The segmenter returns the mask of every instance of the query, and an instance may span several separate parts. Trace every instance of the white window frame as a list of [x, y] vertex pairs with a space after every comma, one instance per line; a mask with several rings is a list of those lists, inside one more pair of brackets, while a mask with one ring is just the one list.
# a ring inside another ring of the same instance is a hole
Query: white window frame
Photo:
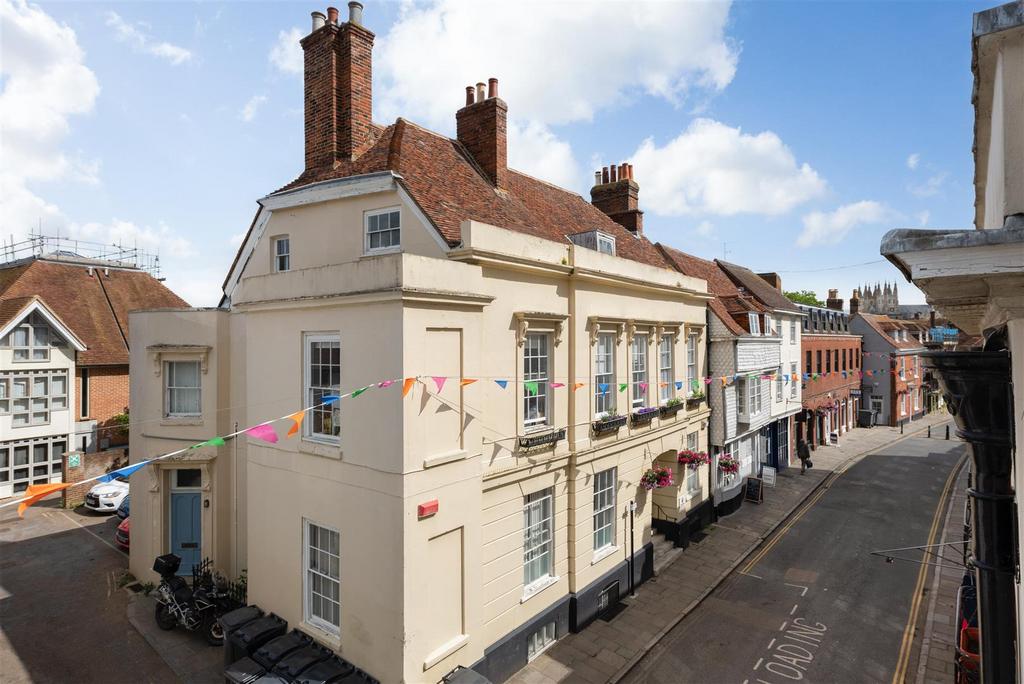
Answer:
[[737, 414], [741, 416], [747, 415], [747, 378], [744, 377], [739, 379], [734, 385], [734, 390], [736, 398], [736, 406]]
[[663, 334], [659, 341], [659, 348], [658, 352], [659, 364], [659, 399], [661, 404], [665, 404], [674, 396], [674, 370], [673, 366], [674, 358], [674, 335], [670, 334]]
[[80, 400], [79, 413], [79, 417], [83, 419], [88, 418], [90, 409], [90, 377], [89, 368], [82, 368], [80, 376], [80, 389], [79, 396]]
[[[341, 607], [340, 584], [340, 533], [337, 529], [303, 518], [303, 584], [304, 622], [332, 635], [336, 636], [340, 635]], [[313, 604], [314, 594], [322, 600], [338, 604], [338, 620], [336, 624], [315, 613]], [[311, 545], [311, 530], [314, 526], [317, 530], [317, 543], [319, 544], [322, 532], [326, 533], [329, 539], [326, 549], [319, 546], [315, 549]], [[333, 598], [334, 591], [330, 595], [314, 590], [314, 579], [320, 579], [321, 588], [336, 588], [337, 600]], [[337, 577], [332, 576], [334, 569], [330, 567], [332, 559], [337, 561]], [[337, 554], [333, 553], [331, 542], [335, 536], [337, 540]], [[326, 573], [321, 571], [320, 565], [325, 558], [327, 562]], [[314, 568], [312, 552], [317, 551], [317, 564]]]
[[789, 324], [790, 336], [790, 343], [796, 343], [796, 328], [797, 330], [796, 322], [791, 320]]
[[[523, 571], [524, 597], [528, 597], [550, 583], [554, 575], [554, 537], [553, 532], [554, 510], [554, 491], [551, 487], [524, 496], [523, 510]], [[531, 564], [539, 559], [545, 559], [536, 564], [538, 572], [531, 572]]]
[[775, 401], [780, 403], [783, 399], [783, 366], [779, 365], [778, 372], [776, 377], [775, 390]]
[[[595, 343], [594, 354], [594, 382], [593, 387], [595, 412], [596, 418], [603, 418], [616, 409], [616, 398], [617, 392], [616, 381], [616, 335], [612, 333], [599, 332]], [[608, 388], [607, 392], [601, 393], [600, 384], [607, 384]]]
[[557, 639], [557, 629], [555, 620], [543, 625], [535, 632], [528, 636], [527, 643], [527, 648], [528, 662], [532, 661], [551, 646]]
[[767, 336], [773, 336], [776, 331], [774, 327], [774, 321], [771, 315], [765, 313], [764, 318], [764, 334]]
[[[401, 206], [393, 206], [364, 212], [363, 220], [364, 250], [364, 254], [377, 254], [401, 251]], [[389, 228], [385, 230], [370, 230], [370, 218], [375, 216], [388, 215], [393, 213], [397, 213], [399, 217], [399, 224], [397, 228], [391, 228], [389, 223]], [[371, 247], [371, 234], [380, 233], [390, 233], [396, 230], [398, 235], [397, 241], [386, 246]]]
[[[631, 399], [631, 408], [637, 409], [646, 407], [649, 389], [648, 367], [648, 335], [644, 333], [637, 333], [633, 337], [630, 347], [630, 367]], [[644, 382], [648, 384], [647, 389], [640, 387]]]
[[789, 419], [787, 418], [780, 421], [777, 436], [777, 443], [776, 447], [778, 458], [778, 463], [783, 464], [788, 463], [789, 457]]
[[[202, 416], [202, 376], [201, 361], [196, 359], [163, 360], [164, 394], [164, 416], [168, 418], [196, 418]], [[199, 396], [197, 412], [172, 412], [172, 393], [177, 390], [196, 390]], [[199, 383], [197, 387], [183, 386], [171, 386], [172, 376], [171, 367], [176, 364], [194, 364], [196, 368], [196, 376]]]
[[[596, 241], [597, 251], [608, 255], [615, 256], [616, 252], [616, 243], [614, 237], [600, 232], [596, 232]], [[607, 249], [601, 249], [603, 244]]]
[[[339, 395], [342, 367], [340, 356], [340, 335], [328, 333], [305, 333], [303, 343], [303, 396], [307, 406], [318, 406], [309, 410], [310, 414], [303, 422], [303, 436], [305, 440], [335, 445], [340, 443], [340, 400], [330, 405], [321, 406], [323, 396]], [[339, 358], [338, 367], [339, 385], [312, 385], [312, 359], [311, 352], [314, 344], [337, 344]], [[315, 417], [319, 415], [325, 416], [330, 414], [337, 435], [314, 432]]]
[[595, 553], [615, 546], [616, 540], [616, 519], [615, 515], [616, 507], [617, 468], [613, 467], [594, 474], [593, 515], [593, 549]]
[[[551, 336], [547, 333], [528, 333], [525, 337], [522, 349], [523, 371], [523, 424], [525, 432], [546, 428], [551, 425], [550, 407], [551, 347]], [[524, 382], [537, 382], [537, 394], [530, 394]], [[529, 417], [535, 407], [539, 415], [533, 418]]]
[[702, 492], [702, 486], [699, 469], [693, 469], [686, 466], [686, 480], [685, 482], [687, 495], [692, 497]]
[[[290, 271], [290, 235], [279, 235], [272, 238], [272, 262], [273, 272], [277, 273]], [[283, 243], [285, 250], [282, 252], [280, 248]]]
[[11, 378], [3, 377], [0, 380], [0, 416], [9, 414], [10, 412], [11, 388]]
[[797, 394], [797, 388], [799, 384], [796, 379], [797, 373], [797, 363], [793, 362], [790, 365], [790, 398], [796, 398]]
[[[30, 484], [39, 484], [63, 481], [63, 454], [68, 448], [69, 442], [67, 433], [21, 441], [20, 440], [0, 442], [0, 490], [9, 489], [12, 495], [24, 492]], [[25, 463], [18, 465], [14, 463], [16, 450], [25, 450]], [[47, 457], [41, 461], [36, 459], [36, 448], [45, 445]], [[36, 472], [41, 468], [45, 468], [45, 473]]]
[[761, 334], [759, 315], [755, 313], [748, 313], [748, 322], [750, 330], [750, 334], [760, 336]]
[[695, 380], [697, 380], [697, 342], [699, 337], [699, 333], [692, 332], [687, 335], [687, 362], [686, 395], [691, 397], [695, 392]]
[[[12, 363], [38, 363], [50, 361], [51, 356], [51, 349], [63, 346], [63, 340], [39, 314], [33, 313], [11, 331], [4, 339], [5, 346], [9, 346], [12, 351]], [[21, 331], [25, 336], [25, 344], [16, 344], [14, 335]], [[37, 343], [37, 331], [41, 331], [46, 340], [42, 344]], [[24, 358], [19, 358], [19, 352], [24, 352]]]

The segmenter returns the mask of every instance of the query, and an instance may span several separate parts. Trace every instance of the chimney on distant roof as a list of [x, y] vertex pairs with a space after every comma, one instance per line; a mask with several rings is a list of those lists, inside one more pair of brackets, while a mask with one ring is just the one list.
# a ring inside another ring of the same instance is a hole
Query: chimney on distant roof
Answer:
[[372, 145], [372, 48], [375, 35], [362, 26], [362, 3], [349, 2], [349, 21], [338, 25], [338, 9], [329, 6], [326, 16], [319, 12], [312, 13], [312, 32], [300, 41], [304, 54], [305, 164], [306, 170], [321, 167], [332, 167], [339, 161], [353, 161]]
[[758, 273], [757, 275], [778, 291], [782, 292], [781, 277], [776, 273], [770, 272], [768, 273]]
[[632, 164], [624, 163], [617, 166], [603, 167], [599, 172], [595, 172], [595, 184], [591, 190], [592, 204], [635, 235], [642, 236], [643, 213], [638, 207], [638, 199], [639, 185], [634, 181]]
[[850, 301], [850, 315], [853, 316], [859, 313], [860, 300], [860, 293], [859, 289], [854, 289]]
[[506, 188], [508, 171], [507, 164], [507, 105], [498, 95], [498, 79], [490, 78], [485, 90], [485, 84], [481, 82], [476, 85], [475, 96], [471, 85], [466, 88], [466, 105], [456, 113], [457, 127], [457, 138], [497, 188]]
[[828, 297], [826, 301], [826, 307], [830, 309], [841, 311], [843, 310], [843, 300], [838, 297], [838, 289], [828, 289]]

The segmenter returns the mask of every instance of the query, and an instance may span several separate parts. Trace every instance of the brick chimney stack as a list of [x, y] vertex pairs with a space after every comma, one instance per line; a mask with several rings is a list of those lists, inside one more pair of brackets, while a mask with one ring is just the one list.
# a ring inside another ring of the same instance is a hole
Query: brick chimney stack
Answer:
[[592, 204], [635, 235], [642, 236], [643, 213], [638, 207], [638, 198], [639, 186], [634, 179], [632, 164], [624, 163], [617, 166], [604, 167], [601, 171], [595, 173], [595, 184], [591, 190]]
[[771, 272], [767, 273], [762, 273], [756, 274], [774, 288], [780, 292], [782, 292], [781, 277], [776, 273]]
[[850, 301], [850, 316], [856, 315], [859, 311], [860, 301], [860, 289], [854, 289]]
[[841, 311], [843, 310], [843, 300], [838, 297], [838, 289], [828, 289], [828, 297], [826, 301], [826, 307], [830, 309]]
[[490, 77], [485, 94], [485, 84], [481, 82], [466, 88], [466, 105], [456, 113], [457, 127], [457, 138], [467, 150], [495, 186], [502, 189], [507, 188], [508, 169], [507, 164], [507, 103], [498, 97], [498, 80]]
[[339, 161], [352, 161], [361, 155], [373, 143], [372, 128], [372, 48], [375, 35], [362, 26], [362, 3], [349, 1], [349, 19], [346, 23], [338, 24], [339, 11], [328, 7], [326, 17], [320, 12], [312, 12], [312, 32], [300, 42], [304, 52], [305, 163], [306, 170], [325, 166], [332, 167]]

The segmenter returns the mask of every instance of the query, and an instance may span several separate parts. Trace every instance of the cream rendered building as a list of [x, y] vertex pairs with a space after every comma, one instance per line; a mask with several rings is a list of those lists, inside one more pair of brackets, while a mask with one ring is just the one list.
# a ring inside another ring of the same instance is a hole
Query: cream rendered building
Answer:
[[[643, 237], [631, 168], [624, 164], [594, 187], [594, 202], [506, 168], [505, 103], [496, 96], [497, 83], [468, 90], [455, 141], [401, 120], [384, 128], [369, 121], [371, 33], [361, 26], [361, 7], [353, 2], [349, 21], [339, 25], [314, 12], [313, 32], [303, 40], [306, 63], [306, 169], [296, 182], [264, 198], [225, 283], [221, 308], [135, 312], [132, 321], [132, 415], [162, 417], [132, 428], [132, 456], [152, 456], [324, 402], [322, 397], [370, 386], [364, 394], [307, 412], [299, 435], [286, 437], [288, 421], [279, 424], [276, 444], [242, 437], [133, 474], [131, 569], [138, 577], [149, 577], [154, 556], [167, 552], [208, 557], [232, 575], [247, 571], [250, 602], [276, 613], [384, 682], [435, 682], [458, 665], [470, 666], [501, 682], [554, 640], [589, 623], [611, 603], [653, 572], [652, 515], [675, 522], [711, 497], [706, 465], [695, 488], [682, 490], [675, 454], [687, 445], [707, 451], [707, 403], [685, 400], [686, 389], [705, 375], [706, 282], [669, 269], [659, 252]], [[676, 485], [653, 493], [640, 488], [640, 476], [657, 461], [676, 471]], [[594, 422], [617, 414], [628, 418], [618, 429], [597, 433]], [[419, 378], [405, 399], [402, 379]]]

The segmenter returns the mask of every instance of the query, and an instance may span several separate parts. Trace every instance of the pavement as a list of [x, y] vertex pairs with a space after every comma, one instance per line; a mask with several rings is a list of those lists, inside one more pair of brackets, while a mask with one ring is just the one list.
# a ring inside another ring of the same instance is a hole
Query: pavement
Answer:
[[162, 630], [157, 626], [154, 618], [156, 603], [151, 597], [141, 594], [136, 594], [130, 598], [127, 608], [127, 616], [130, 623], [149, 644], [163, 659], [180, 681], [189, 684], [212, 684], [223, 682], [223, 649], [210, 646], [199, 632], [188, 632], [179, 628], [168, 631]]
[[129, 623], [126, 612], [130, 594], [119, 586], [127, 569], [127, 556], [113, 545], [113, 535], [120, 520], [115, 516], [95, 515], [83, 509], [72, 511], [60, 509], [59, 496], [31, 507], [20, 520], [14, 507], [0, 509], [0, 678], [5, 684], [69, 682], [114, 684], [144, 682], [159, 684], [179, 681], [170, 668]]
[[[931, 426], [934, 437], [928, 442], [938, 451], [955, 448], [956, 441], [945, 442], [942, 425], [952, 420], [946, 413], [928, 415], [905, 426], [904, 430], [880, 426], [853, 430], [842, 437], [837, 446], [820, 447], [812, 453], [813, 468], [803, 475], [793, 468], [779, 474], [775, 488], [765, 488], [765, 502], [759, 505], [745, 503], [738, 511], [712, 525], [705, 540], [691, 546], [656, 577], [638, 588], [636, 598], [627, 600], [630, 606], [610, 622], [596, 621], [579, 633], [566, 635], [509, 680], [517, 684], [548, 684], [552, 682], [585, 682], [591, 684], [620, 681], [640, 666], [646, 655], [656, 647], [742, 565], [809, 497], [830, 489], [837, 476], [872, 452], [890, 453], [886, 450]], [[679, 648], [692, 655], [708, 648], [709, 634], [697, 634]], [[725, 681], [704, 671], [686, 679], [677, 671], [669, 678], [650, 681]], [[844, 527], [814, 541], [811, 550], [821, 549], [824, 542], [846, 531]], [[730, 627], [723, 636], [732, 638], [735, 645], [750, 645], [745, 633], [738, 639]], [[845, 503], [852, 513], [858, 511], [864, 504], [854, 497]], [[927, 457], [900, 457], [902, 468], [911, 468], [904, 463]], [[731, 649], [722, 651], [725, 662], [734, 659]], [[924, 541], [910, 541], [905, 545], [920, 544]], [[735, 680], [741, 683], [749, 674]], [[888, 517], [887, 524], [897, 530]], [[754, 662], [745, 664], [747, 672]], [[863, 484], [860, 493], [868, 491]]]

